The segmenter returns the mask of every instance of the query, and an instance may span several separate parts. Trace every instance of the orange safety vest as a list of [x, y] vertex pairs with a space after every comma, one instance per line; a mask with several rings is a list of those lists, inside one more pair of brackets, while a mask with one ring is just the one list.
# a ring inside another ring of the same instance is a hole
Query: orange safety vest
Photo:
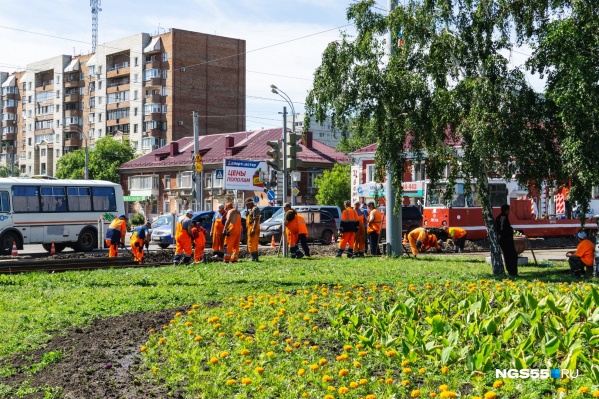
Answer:
[[460, 228], [450, 227], [448, 230], [448, 236], [453, 239], [457, 240], [463, 237], [467, 234], [466, 230]]
[[370, 212], [367, 231], [368, 233], [372, 233], [374, 232], [378, 234], [380, 233], [382, 226], [382, 215], [380, 211], [376, 209], [374, 209]]
[[298, 234], [305, 234], [307, 238], [308, 236], [308, 231], [307, 226], [305, 220], [301, 215], [297, 214], [296, 217], [298, 225]]

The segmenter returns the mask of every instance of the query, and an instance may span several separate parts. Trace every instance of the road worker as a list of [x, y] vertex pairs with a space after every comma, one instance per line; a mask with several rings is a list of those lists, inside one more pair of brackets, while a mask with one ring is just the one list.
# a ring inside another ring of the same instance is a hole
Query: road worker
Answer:
[[117, 257], [119, 245], [124, 247], [125, 243], [125, 239], [127, 231], [127, 221], [128, 219], [126, 215], [122, 214], [116, 219], [112, 221], [108, 228], [106, 232], [105, 240], [106, 244], [109, 248], [109, 257]]
[[253, 199], [246, 199], [246, 207], [248, 211], [246, 218], [247, 244], [248, 252], [250, 253], [251, 261], [259, 261], [259, 254], [258, 250], [260, 233], [260, 219], [261, 217], [260, 210], [254, 203]]
[[215, 214], [212, 222], [212, 226], [210, 234], [212, 238], [213, 260], [223, 260], [224, 254], [224, 244], [223, 233], [224, 225], [223, 218], [226, 214], [224, 204], [219, 204], [218, 210]]
[[290, 249], [290, 257], [299, 259], [305, 255], [298, 249], [299, 229], [299, 222], [297, 216], [297, 212], [291, 208], [291, 203], [284, 203], [284, 223], [285, 231], [287, 238], [287, 244]]
[[461, 228], [455, 227], [445, 227], [444, 229], [447, 233], [449, 238], [454, 242], [454, 252], [458, 253], [464, 252], [464, 248], [466, 240], [467, 231]]
[[194, 252], [194, 263], [200, 263], [203, 261], [203, 257], [206, 243], [206, 239], [205, 234], [208, 231], [203, 227], [201, 226], [199, 221], [194, 221], [191, 230], [193, 239], [194, 247], [195, 245]]
[[298, 241], [301, 245], [304, 252], [305, 256], [310, 256], [310, 249], [307, 242], [308, 235], [308, 231], [305, 219], [301, 214], [297, 213], [296, 216], [298, 223]]
[[354, 204], [354, 209], [358, 217], [358, 225], [357, 230], [355, 234], [354, 246], [353, 247], [355, 257], [364, 257], [365, 247], [366, 232], [365, 227], [365, 216], [361, 208], [361, 204], [358, 200]]
[[426, 229], [422, 228], [417, 228], [408, 233], [408, 239], [413, 254], [416, 255], [422, 251], [423, 242], [425, 242], [428, 238], [428, 233]]
[[229, 202], [225, 207], [226, 215], [226, 220], [222, 235], [224, 238], [224, 250], [225, 248], [224, 262], [228, 263], [231, 262], [238, 262], [239, 250], [242, 229], [241, 220], [241, 216], [238, 210], [234, 208], [233, 203]]
[[422, 242], [421, 252], [424, 252], [429, 250], [430, 249], [435, 249], [438, 253], [442, 252], [441, 246], [440, 245], [435, 234], [428, 234], [426, 239]]
[[380, 211], [375, 208], [375, 203], [371, 201], [368, 205], [369, 212], [367, 226], [367, 232], [369, 239], [370, 251], [371, 255], [380, 255], [378, 246], [379, 240], [379, 236], [381, 232], [382, 227], [383, 217]]
[[339, 247], [335, 256], [340, 258], [348, 245], [348, 258], [353, 258], [353, 250], [356, 232], [358, 228], [358, 216], [355, 210], [351, 206], [351, 201], [345, 201], [344, 204], [345, 209], [342, 211], [339, 232], [341, 236]]
[[130, 240], [131, 253], [133, 254], [134, 260], [140, 264], [144, 263], [143, 262], [144, 252], [144, 244], [147, 248], [150, 240], [150, 235], [149, 228], [151, 227], [151, 223], [148, 221], [143, 225], [137, 226], [133, 231]]
[[[176, 228], [175, 240], [176, 246], [173, 261], [175, 265], [182, 263], [187, 265], [191, 263], [192, 249], [192, 240], [193, 240], [191, 228], [192, 228], [192, 223], [191, 219], [193, 215], [193, 210], [187, 210], [185, 216], [177, 223]], [[181, 258], [183, 254], [183, 260]]]

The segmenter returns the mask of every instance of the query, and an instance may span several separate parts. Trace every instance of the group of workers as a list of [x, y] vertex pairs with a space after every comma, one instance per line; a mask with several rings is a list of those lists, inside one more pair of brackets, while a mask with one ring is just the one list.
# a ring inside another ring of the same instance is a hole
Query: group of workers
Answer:
[[347, 248], [347, 257], [352, 258], [364, 257], [366, 253], [367, 241], [371, 255], [380, 255], [379, 245], [380, 241], [380, 235], [384, 221], [383, 215], [375, 206], [374, 202], [369, 202], [367, 208], [358, 201], [351, 205], [351, 201], [344, 201], [344, 209], [341, 213], [341, 222], [338, 230], [339, 242], [339, 246], [335, 257], [341, 257]]

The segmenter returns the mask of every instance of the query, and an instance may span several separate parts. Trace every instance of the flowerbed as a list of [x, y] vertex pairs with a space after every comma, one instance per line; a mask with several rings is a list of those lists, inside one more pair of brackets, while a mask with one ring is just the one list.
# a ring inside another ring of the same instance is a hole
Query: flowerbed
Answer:
[[[149, 341], [140, 349], [152, 377], [174, 390], [187, 392], [188, 397], [338, 398], [477, 397], [483, 398], [548, 397], [599, 397], [599, 356], [596, 346], [599, 341], [599, 292], [595, 285], [579, 285], [480, 280], [472, 283], [398, 284], [391, 286], [316, 286], [292, 292], [255, 293], [242, 297], [230, 297], [227, 301], [194, 306], [186, 313], [179, 313], [159, 331], [151, 331]], [[571, 380], [567, 378], [496, 379], [496, 369], [545, 369], [549, 368], [579, 370], [579, 377]]]

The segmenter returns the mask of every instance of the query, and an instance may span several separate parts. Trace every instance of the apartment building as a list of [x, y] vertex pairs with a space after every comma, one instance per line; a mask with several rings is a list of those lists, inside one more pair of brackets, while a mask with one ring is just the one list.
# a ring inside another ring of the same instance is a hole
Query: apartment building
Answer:
[[[331, 120], [328, 116], [321, 126], [321, 124], [317, 122], [315, 117], [310, 117], [310, 122], [309, 129], [313, 134], [314, 138], [320, 142], [334, 148], [336, 148], [342, 138], [342, 133], [334, 128]], [[287, 128], [292, 129], [295, 122], [295, 132], [301, 132], [305, 129], [304, 123], [306, 115], [305, 113], [297, 113], [294, 120], [292, 116], [287, 116]]]
[[246, 85], [245, 76], [245, 41], [241, 40], [176, 29], [161, 34], [152, 36], [144, 32], [97, 46], [95, 53], [77, 56], [61, 55], [27, 65], [24, 71], [9, 73], [0, 71], [0, 80], [2, 91], [2, 145], [0, 155], [0, 165], [17, 166], [22, 174], [53, 176], [56, 170], [56, 162], [62, 155], [87, 146], [93, 148], [95, 141], [107, 135], [130, 143], [139, 155], [150, 152], [168, 143], [193, 134], [192, 111], [198, 111], [200, 116], [199, 130], [202, 135], [245, 130]]

